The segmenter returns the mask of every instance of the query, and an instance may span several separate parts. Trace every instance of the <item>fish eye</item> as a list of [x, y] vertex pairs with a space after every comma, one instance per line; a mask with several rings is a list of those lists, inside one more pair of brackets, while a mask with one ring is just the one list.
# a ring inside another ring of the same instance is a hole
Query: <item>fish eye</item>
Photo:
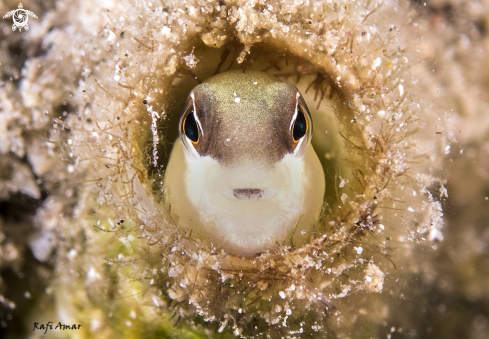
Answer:
[[190, 113], [184, 118], [182, 125], [182, 130], [186, 137], [191, 140], [192, 144], [197, 145], [200, 139], [200, 135], [196, 120], [195, 121], [194, 110], [192, 109]]
[[308, 129], [308, 122], [300, 106], [297, 107], [297, 112], [296, 116], [292, 130], [292, 135], [294, 143], [298, 143], [300, 139], [304, 137]]

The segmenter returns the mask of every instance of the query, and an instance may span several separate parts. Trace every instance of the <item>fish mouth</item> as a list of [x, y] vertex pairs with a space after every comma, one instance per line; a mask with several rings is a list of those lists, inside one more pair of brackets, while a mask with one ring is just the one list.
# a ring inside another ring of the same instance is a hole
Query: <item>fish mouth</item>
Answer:
[[269, 188], [264, 189], [254, 188], [236, 188], [238, 189], [233, 189], [222, 192], [224, 196], [231, 200], [238, 201], [263, 201], [268, 200], [272, 198], [279, 192], [275, 189]]

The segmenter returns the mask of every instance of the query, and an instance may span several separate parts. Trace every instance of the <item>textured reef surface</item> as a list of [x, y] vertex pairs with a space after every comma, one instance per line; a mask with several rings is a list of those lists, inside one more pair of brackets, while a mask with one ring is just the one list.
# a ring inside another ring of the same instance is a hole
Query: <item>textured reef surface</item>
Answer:
[[[489, 72], [486, 65], [489, 52], [488, 1], [315, 1], [311, 0], [241, 1], [184, 0], [148, 1], [59, 1], [24, 1], [23, 6], [39, 16], [29, 19], [29, 32], [12, 32], [10, 18], [0, 21], [0, 336], [7, 338], [39, 338], [45, 333], [33, 325], [55, 323], [46, 335], [55, 338], [233, 338], [487, 338], [489, 331], [489, 162]], [[191, 89], [213, 75], [229, 70], [262, 71], [298, 86], [314, 118], [313, 146], [323, 166], [326, 192], [319, 221], [307, 230], [293, 232], [273, 250], [245, 258], [228, 254], [223, 247], [180, 226], [165, 195], [163, 179], [182, 108]], [[17, 1], [0, 2], [1, 14], [18, 7]], [[54, 328], [60, 322], [65, 329]]]

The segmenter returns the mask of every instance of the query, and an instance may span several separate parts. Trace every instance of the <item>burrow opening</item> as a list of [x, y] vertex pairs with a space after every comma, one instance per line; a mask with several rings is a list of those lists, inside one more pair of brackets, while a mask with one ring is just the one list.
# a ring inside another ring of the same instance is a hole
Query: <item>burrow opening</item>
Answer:
[[[156, 150], [158, 155], [157, 166], [154, 166], [153, 155], [152, 131], [148, 128], [141, 141], [144, 152], [144, 163], [153, 184], [153, 190], [157, 198], [162, 196], [164, 172], [168, 163], [174, 142], [178, 137], [178, 125], [181, 113], [188, 95], [194, 87], [216, 74], [232, 70], [259, 71], [273, 75], [280, 80], [292, 83], [298, 87], [305, 99], [313, 119], [313, 133], [312, 144], [321, 162], [324, 172], [326, 184], [325, 200], [326, 213], [341, 202], [341, 182], [353, 182], [354, 178], [349, 164], [344, 161], [346, 157], [342, 130], [354, 121], [354, 115], [348, 99], [328, 74], [311, 63], [285, 50], [277, 50], [276, 46], [265, 43], [253, 45], [248, 51], [242, 43], [234, 41], [219, 48], [211, 48], [202, 43], [194, 43], [188, 55], [198, 62], [193, 68], [182, 62], [171, 80], [166, 92], [160, 95], [154, 95], [151, 104], [153, 110], [164, 113], [162, 119], [158, 119], [157, 126], [159, 141]], [[147, 120], [146, 126], [151, 126], [151, 119], [146, 109], [142, 107], [140, 120]], [[244, 56], [244, 60], [240, 64], [237, 60]], [[351, 184], [349, 189], [356, 190]], [[351, 155], [347, 155], [352, 162]]]

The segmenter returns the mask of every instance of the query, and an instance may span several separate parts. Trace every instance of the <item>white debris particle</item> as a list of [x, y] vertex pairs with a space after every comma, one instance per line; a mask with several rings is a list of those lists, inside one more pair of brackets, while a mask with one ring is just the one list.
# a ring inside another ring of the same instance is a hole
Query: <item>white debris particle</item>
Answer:
[[171, 28], [167, 26], [163, 26], [161, 30], [161, 33], [166, 36], [171, 32]]
[[68, 165], [67, 168], [68, 173], [73, 173], [75, 170], [74, 166], [72, 165]]
[[413, 196], [417, 196], [417, 192], [415, 191], [413, 191]]
[[160, 307], [164, 306], [164, 301], [159, 298], [155, 295], [153, 295], [152, 298], [152, 300], [154, 304], [156, 307]]
[[167, 292], [169, 297], [173, 300], [176, 300], [181, 297], [183, 293], [181, 289], [176, 290], [172, 288], [170, 288]]
[[442, 207], [440, 202], [436, 201], [431, 203], [431, 223], [428, 238], [429, 241], [440, 240], [438, 241], [443, 241], [444, 238], [441, 230], [444, 224], [443, 217], [443, 212]]
[[440, 191], [440, 198], [444, 198], [444, 197], [448, 198], [448, 190], [443, 186], [445, 185], [442, 185], [439, 191]]
[[[158, 154], [157, 147], [159, 143], [159, 139], [157, 127], [157, 121], [160, 117], [160, 116], [157, 112], [152, 110], [152, 106], [145, 104], [146, 109], [151, 116], [151, 129], [153, 137], [153, 167], [157, 167]], [[164, 114], [162, 111], [161, 116]]]
[[331, 297], [336, 299], [340, 298], [344, 298], [344, 297], [348, 296], [348, 295], [351, 290], [351, 289], [350, 285], [344, 285], [342, 288], [341, 292], [337, 294], [331, 294]]
[[75, 249], [71, 249], [68, 253], [68, 258], [71, 260], [76, 256], [77, 252]]
[[[55, 245], [55, 239], [53, 234], [49, 232], [41, 233], [35, 235], [31, 237], [29, 241], [29, 245], [36, 259], [42, 262], [47, 260], [52, 252]], [[17, 252], [15, 249], [15, 255]], [[11, 244], [6, 244], [9, 245]]]
[[415, 211], [412, 207], [408, 207], [408, 211], [413, 212]]
[[384, 273], [374, 264], [373, 263], [369, 263], [366, 270], [365, 281], [366, 292], [371, 292], [378, 293], [383, 290], [384, 277]]
[[132, 235], [128, 235], [127, 239], [129, 240], [127, 241], [134, 241], [135, 239], [136, 238]]
[[451, 146], [449, 145], [445, 147], [445, 154], [448, 154], [446, 155], [450, 154], [450, 150]]
[[87, 273], [87, 280], [88, 282], [92, 282], [92, 281], [100, 279], [101, 277], [96, 271], [93, 267], [90, 267], [89, 271]]
[[244, 62], [246, 55], [246, 54], [250, 54], [250, 50], [251, 46], [246, 44], [244, 48], [238, 57], [237, 59], [237, 63], [240, 64]]
[[362, 254], [363, 250], [363, 248], [361, 247], [354, 247], [354, 248], [358, 255]]
[[188, 277], [185, 277], [180, 281], [179, 286], [183, 288], [186, 288], [189, 282], [187, 278]]
[[234, 101], [236, 102], [234, 103], [239, 103], [241, 99], [240, 97], [235, 97]]
[[374, 70], [378, 68], [381, 65], [382, 61], [381, 57], [379, 57], [375, 59], [372, 64], [372, 69], [374, 69]]
[[282, 327], [287, 327], [287, 323], [288, 315], [286, 315], [282, 323]]
[[198, 60], [195, 56], [193, 52], [194, 52], [194, 47], [189, 55], [183, 57], [183, 60], [184, 58], [186, 64], [189, 68], [193, 69], [197, 66]]
[[286, 298], [286, 294], [282, 291], [281, 292], [280, 290], [279, 295], [282, 299], [285, 299]]
[[226, 326], [229, 320], [229, 318], [226, 318], [219, 328], [218, 331], [218, 333], [222, 333]]
[[401, 97], [404, 93], [404, 89], [402, 84], [400, 84], [399, 86], [399, 90]]
[[349, 180], [348, 179], [344, 179], [340, 177], [341, 181], [339, 185], [339, 188], [343, 188], [345, 185], [349, 183]]
[[380, 110], [379, 112], [378, 110], [378, 115], [381, 117], [385, 117], [386, 113], [384, 110]]

